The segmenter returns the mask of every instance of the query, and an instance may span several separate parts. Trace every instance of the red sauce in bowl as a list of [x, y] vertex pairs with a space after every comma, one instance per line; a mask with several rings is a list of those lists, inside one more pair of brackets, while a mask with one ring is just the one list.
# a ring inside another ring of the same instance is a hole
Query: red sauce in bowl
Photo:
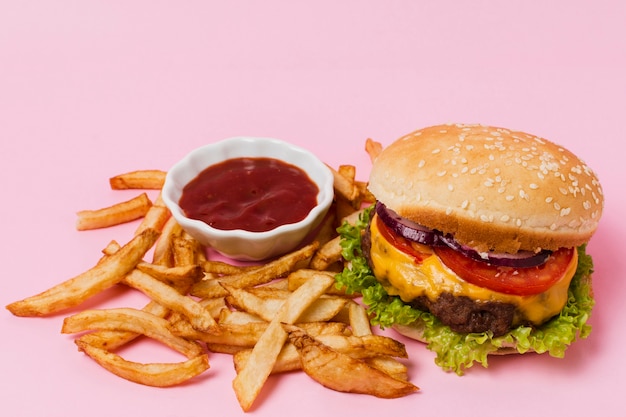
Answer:
[[179, 203], [186, 216], [193, 219], [200, 220], [217, 229], [226, 230], [240, 229], [255, 232], [268, 231], [285, 224], [295, 223], [302, 220], [317, 204], [318, 187], [303, 170], [295, 166], [273, 158], [252, 158], [244, 157], [231, 159], [208, 167], [184, 187]]

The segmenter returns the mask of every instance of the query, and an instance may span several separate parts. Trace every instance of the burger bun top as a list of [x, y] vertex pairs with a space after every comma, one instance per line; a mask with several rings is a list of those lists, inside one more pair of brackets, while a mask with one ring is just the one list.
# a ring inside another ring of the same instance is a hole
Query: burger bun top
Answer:
[[369, 180], [369, 189], [378, 200], [401, 216], [430, 228], [452, 235], [458, 241], [477, 250], [515, 253], [520, 250], [555, 250], [562, 247], [574, 247], [587, 242], [596, 230], [602, 213], [604, 201], [601, 186], [596, 175], [586, 164], [570, 151], [545, 139], [526, 133], [482, 125], [455, 125], [434, 126], [419, 130], [402, 137], [385, 148], [374, 161]]

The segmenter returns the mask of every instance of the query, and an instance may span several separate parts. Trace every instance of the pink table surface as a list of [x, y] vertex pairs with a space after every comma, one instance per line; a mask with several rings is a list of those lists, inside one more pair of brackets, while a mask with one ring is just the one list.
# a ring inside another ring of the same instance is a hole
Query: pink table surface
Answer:
[[[419, 127], [446, 122], [476, 122], [524, 130], [557, 141], [579, 154], [598, 173], [606, 193], [606, 211], [588, 250], [594, 257], [596, 306], [591, 319], [591, 337], [572, 346], [563, 360], [536, 355], [491, 359], [489, 370], [475, 367], [462, 377], [440, 371], [433, 363], [434, 355], [422, 345], [408, 340], [410, 378], [422, 391], [396, 401], [339, 393], [323, 388], [301, 373], [270, 378], [250, 415], [393, 415], [461, 412], [466, 415], [592, 415], [603, 409], [605, 415], [624, 415], [622, 386], [626, 363], [625, 265], [621, 237], [625, 235], [624, 161], [626, 77], [626, 3], [619, 1], [569, 1], [507, 2], [318, 1], [314, 2], [21, 1], [0, 3], [0, 184], [3, 194], [0, 219], [0, 304], [5, 305], [73, 276], [93, 265], [106, 242], [128, 240], [136, 224], [80, 233], [74, 229], [75, 211], [112, 204], [136, 194], [108, 189], [108, 177], [122, 172], [151, 168], [166, 170], [193, 147], [236, 135], [271, 136], [307, 147], [331, 165], [355, 164], [359, 179], [367, 179], [370, 164], [362, 146], [368, 136], [385, 144]], [[59, 334], [65, 313], [46, 318], [16, 318], [3, 309], [0, 315], [1, 343], [0, 412], [1, 416], [242, 415], [231, 386], [234, 373], [230, 356], [211, 355], [211, 369], [193, 382], [162, 390], [134, 384], [107, 373], [75, 348], [72, 336]], [[145, 298], [116, 289], [88, 303], [87, 307], [142, 306]], [[128, 359], [180, 360], [166, 349], [151, 345], [124, 350]]]

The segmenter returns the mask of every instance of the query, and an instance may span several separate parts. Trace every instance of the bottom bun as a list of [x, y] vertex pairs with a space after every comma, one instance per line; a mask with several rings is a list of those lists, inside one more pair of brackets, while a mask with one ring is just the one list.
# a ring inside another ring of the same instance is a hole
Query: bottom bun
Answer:
[[[423, 343], [427, 343], [423, 334], [424, 330], [422, 326], [415, 325], [417, 326], [394, 324], [392, 327], [395, 331], [404, 336], [418, 341]], [[516, 347], [516, 343], [511, 343], [503, 346], [494, 351], [489, 352], [490, 355], [499, 355], [522, 354]], [[530, 349], [523, 353], [529, 353], [534, 351], [530, 350]]]

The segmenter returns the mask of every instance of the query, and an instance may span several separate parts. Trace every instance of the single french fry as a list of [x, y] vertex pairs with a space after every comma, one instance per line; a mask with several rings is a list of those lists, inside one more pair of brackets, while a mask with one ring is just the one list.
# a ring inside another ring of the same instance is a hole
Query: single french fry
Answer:
[[256, 265], [252, 265], [242, 266], [232, 265], [225, 262], [213, 260], [208, 260], [200, 264], [205, 272], [214, 274], [219, 275], [234, 275], [244, 273], [252, 270], [257, 269], [261, 266]]
[[344, 198], [349, 201], [356, 201], [359, 195], [358, 189], [354, 181], [347, 178], [343, 175], [336, 169], [330, 166], [329, 167], [334, 177], [334, 188], [336, 193]]
[[160, 194], [159, 194], [156, 200], [145, 214], [143, 219], [134, 233], [139, 234], [144, 230], [149, 228], [155, 230], [162, 231], [171, 214], [169, 210], [165, 205]]
[[134, 189], [161, 189], [165, 181], [166, 173], [165, 171], [157, 170], [138, 170], [130, 172], [117, 175], [109, 179], [110, 187], [115, 190]]
[[129, 308], [118, 308], [105, 310], [86, 310], [64, 318], [61, 333], [78, 333], [90, 330], [122, 330], [145, 335], [162, 343], [190, 358], [198, 357], [203, 353], [201, 348], [197, 343], [189, 341], [173, 334], [170, 330], [168, 321], [141, 310]]
[[[288, 290], [293, 291], [307, 281], [314, 278], [318, 274], [324, 274], [330, 277], [334, 277], [337, 273], [333, 271], [311, 269], [307, 268], [302, 268], [291, 273], [287, 278]], [[327, 290], [326, 294], [331, 295], [336, 295], [351, 298], [355, 297], [352, 295], [348, 295], [345, 293], [345, 289], [339, 289], [334, 285]]]
[[313, 335], [304, 328], [299, 326], [311, 336], [316, 338], [322, 343], [336, 351], [345, 353], [355, 358], [365, 358], [379, 356], [388, 356], [400, 358], [407, 358], [408, 356], [404, 345], [400, 342], [388, 337], [373, 334], [362, 336], [348, 336], [335, 334]]
[[204, 276], [202, 269], [199, 265], [190, 265], [174, 266], [170, 267], [146, 262], [141, 262], [137, 265], [137, 269], [171, 286], [181, 281], [188, 282], [194, 282], [200, 279]]
[[158, 232], [148, 229], [134, 238], [112, 255], [107, 255], [92, 268], [41, 293], [7, 305], [7, 309], [16, 316], [44, 316], [77, 306], [89, 298], [122, 281], [125, 276], [139, 263], [148, 250], [152, 247], [158, 236]]
[[202, 373], [210, 367], [207, 353], [178, 363], [140, 363], [128, 361], [116, 354], [88, 344], [77, 339], [76, 343], [81, 351], [82, 351], [94, 360], [101, 366], [116, 375], [130, 381], [148, 386], [161, 387], [166, 387], [180, 384]]
[[310, 263], [310, 268], [321, 271], [327, 269], [331, 265], [341, 259], [342, 255], [342, 248], [340, 245], [340, 236], [336, 236], [324, 244], [313, 256]]
[[374, 162], [375, 160], [382, 151], [383, 147], [381, 143], [374, 140], [370, 138], [368, 138], [365, 142], [365, 149], [370, 158], [371, 162]]
[[233, 388], [243, 411], [248, 411], [257, 397], [271, 372], [278, 356], [288, 336], [280, 323], [293, 324], [305, 310], [335, 282], [326, 276], [321, 275], [316, 279], [310, 280], [291, 294], [278, 313], [269, 324], [266, 330], [254, 347], [246, 366], [238, 372], [233, 382]]
[[93, 210], [82, 210], [77, 213], [76, 229], [81, 231], [109, 227], [138, 219], [144, 216], [153, 205], [147, 194], [143, 193], [138, 196], [126, 201], [102, 208]]
[[348, 306], [349, 316], [349, 321], [352, 331], [355, 336], [367, 336], [372, 334], [372, 331], [369, 318], [366, 309], [360, 304], [352, 300]]
[[408, 381], [408, 370], [406, 365], [400, 362], [396, 359], [392, 357], [388, 356], [377, 356], [373, 357], [364, 359], [367, 364], [377, 369], [378, 369], [392, 377], [404, 381]]
[[194, 328], [201, 331], [213, 333], [219, 331], [217, 324], [210, 312], [197, 302], [191, 298], [181, 294], [174, 288], [164, 283], [137, 269], [136, 269], [125, 277], [124, 282], [128, 285], [144, 293], [153, 300], [186, 317]]
[[162, 229], [161, 236], [156, 243], [153, 255], [153, 263], [166, 266], [174, 266], [174, 260], [172, 240], [177, 236], [182, 235], [183, 231], [182, 227], [176, 221], [174, 217], [169, 217]]
[[191, 238], [185, 235], [174, 236], [171, 243], [173, 246], [172, 248], [174, 260], [174, 264], [178, 266], [195, 265], [197, 264], [196, 259], [196, 254], [198, 250], [198, 242]]

